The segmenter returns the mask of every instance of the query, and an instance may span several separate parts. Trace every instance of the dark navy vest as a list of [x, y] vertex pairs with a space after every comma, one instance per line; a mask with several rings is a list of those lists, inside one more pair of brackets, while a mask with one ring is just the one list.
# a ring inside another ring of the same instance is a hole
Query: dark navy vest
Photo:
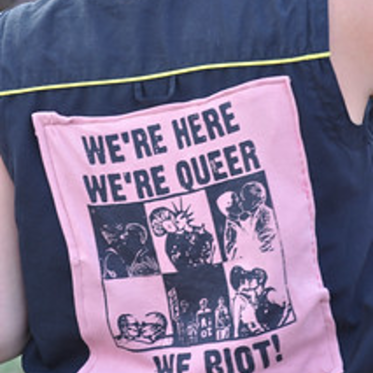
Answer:
[[[316, 228], [319, 251], [318, 258], [324, 282], [331, 295], [331, 304], [346, 373], [372, 373], [373, 369], [373, 291], [373, 213], [372, 120], [368, 109], [363, 125], [356, 126], [350, 121], [329, 60], [327, 2], [302, 0], [255, 1], [243, 0], [188, 1], [40, 0], [0, 14], [0, 151], [15, 185], [16, 197], [16, 214], [28, 308], [31, 338], [24, 352], [23, 361], [26, 372], [76, 372], [85, 364], [90, 352], [80, 335], [76, 319], [69, 261], [66, 246], [43, 167], [30, 115], [39, 111], [55, 111], [63, 115], [100, 116], [123, 114], [167, 103], [182, 102], [204, 97], [234, 86], [257, 79], [284, 75], [290, 77], [297, 105], [316, 206]], [[252, 372], [242, 365], [239, 372]], [[216, 373], [234, 372], [226, 368]], [[185, 371], [181, 362], [178, 371]]]

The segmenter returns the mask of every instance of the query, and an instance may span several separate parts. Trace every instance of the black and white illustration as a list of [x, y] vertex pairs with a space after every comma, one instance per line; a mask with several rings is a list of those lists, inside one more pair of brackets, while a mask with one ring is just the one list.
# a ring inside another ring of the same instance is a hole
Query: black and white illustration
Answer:
[[[254, 174], [213, 185], [201, 190], [144, 202], [90, 208], [91, 219], [94, 227], [102, 273], [103, 288], [107, 303], [107, 318], [113, 339], [117, 347], [133, 351], [141, 351], [172, 346], [184, 347], [253, 337], [277, 329], [296, 321], [286, 283], [283, 256], [273, 205], [264, 173], [259, 172]], [[135, 289], [142, 289], [141, 294]]]
[[219, 341], [230, 339], [232, 335], [233, 325], [233, 321], [230, 312], [229, 308], [229, 304], [223, 296], [218, 298], [217, 306], [214, 310], [215, 331], [216, 333], [216, 340]]
[[205, 195], [202, 191], [196, 193], [169, 199], [154, 203], [150, 203], [147, 207], [149, 225], [153, 233], [157, 254], [161, 259], [161, 265], [164, 272], [170, 272], [179, 271], [206, 266], [221, 261], [215, 230], [210, 214], [205, 214], [209, 209]]
[[[333, 328], [333, 319], [328, 306], [330, 295], [323, 285], [317, 261], [318, 245], [315, 222], [316, 213], [306, 152], [302, 144], [302, 133], [289, 77], [274, 77], [251, 82], [194, 100], [154, 105], [125, 114], [106, 117], [66, 117], [56, 113], [37, 113], [33, 115], [43, 161], [68, 251], [76, 326], [90, 354], [82, 371], [108, 372], [207, 373], [251, 373], [301, 371], [306, 367], [307, 372], [342, 371], [338, 364], [338, 347]], [[298, 340], [306, 347], [299, 351]]]
[[198, 226], [192, 224], [192, 213], [189, 212], [190, 206], [184, 211], [181, 206], [179, 211], [175, 205], [173, 211], [164, 206], [153, 210], [150, 216], [150, 220], [153, 231], [156, 236], [161, 236], [166, 235], [165, 251], [169, 259], [178, 271], [186, 268], [198, 267], [202, 265], [211, 264], [213, 260], [214, 248], [213, 236], [206, 229], [204, 225]]
[[279, 294], [276, 289], [267, 283], [268, 277], [266, 271], [261, 268], [254, 268], [250, 270], [246, 270], [241, 265], [236, 265], [230, 270], [229, 283], [234, 292], [232, 300], [232, 307], [234, 330], [234, 338], [243, 338], [248, 337], [279, 328], [289, 322], [293, 316], [291, 306], [283, 294]]
[[[115, 345], [119, 348], [132, 351], [141, 351], [170, 346], [174, 344], [174, 333], [170, 316], [167, 298], [159, 295], [164, 293], [164, 283], [162, 275], [149, 276], [126, 278], [114, 280], [103, 280], [103, 290], [106, 298], [107, 306], [106, 312], [107, 322]], [[146, 289], [146, 292], [139, 292], [138, 289]]]
[[118, 346], [125, 347], [129, 346], [133, 343], [137, 343], [139, 345], [152, 345], [161, 340], [167, 339], [167, 328], [168, 322], [166, 317], [160, 312], [148, 312], [143, 320], [138, 320], [133, 314], [121, 314], [118, 318], [117, 323], [119, 331], [119, 335], [114, 336]]
[[276, 234], [276, 229], [274, 225], [274, 219], [272, 209], [266, 205], [267, 196], [264, 186], [260, 182], [252, 181], [244, 184], [238, 193], [230, 191], [224, 192], [217, 200], [217, 204], [221, 213], [226, 217], [226, 225], [224, 235], [224, 245], [227, 258], [234, 259], [238, 256], [237, 237], [241, 232], [251, 237], [251, 241], [255, 239], [260, 242], [259, 249], [264, 252], [273, 250], [272, 242]]
[[160, 273], [159, 266], [154, 250], [151, 238], [143, 214], [137, 209], [137, 214], [126, 215], [131, 211], [131, 206], [126, 206], [125, 209], [115, 206], [110, 207], [92, 208], [91, 213], [92, 218], [98, 240], [101, 244], [98, 249], [101, 263], [102, 275], [103, 279], [116, 279], [129, 277], [146, 276], [156, 275]]
[[211, 188], [208, 192], [222, 251], [222, 255], [225, 260], [232, 260], [244, 257], [249, 257], [258, 253], [265, 253], [274, 251], [279, 246], [277, 238], [277, 229], [274, 211], [271, 201], [266, 181], [262, 172], [258, 174], [224, 183]]
[[232, 318], [228, 307], [229, 303], [229, 297], [224, 270], [221, 264], [203, 268], [165, 275], [164, 278], [171, 315], [171, 317], [175, 332], [175, 342], [181, 346], [186, 346], [210, 342], [220, 341], [229, 339], [232, 335]]

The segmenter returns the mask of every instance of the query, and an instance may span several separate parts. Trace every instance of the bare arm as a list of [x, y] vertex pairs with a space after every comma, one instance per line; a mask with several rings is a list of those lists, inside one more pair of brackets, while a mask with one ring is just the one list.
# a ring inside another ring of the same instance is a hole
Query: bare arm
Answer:
[[14, 194], [13, 185], [3, 163], [0, 157], [0, 362], [8, 360], [20, 354], [27, 340], [27, 331], [26, 310], [24, 292], [22, 279], [15, 221], [14, 214]]
[[358, 124], [362, 122], [365, 109], [369, 97], [373, 95], [373, 0], [329, 0], [330, 26], [330, 41], [332, 56], [331, 60], [352, 121]]

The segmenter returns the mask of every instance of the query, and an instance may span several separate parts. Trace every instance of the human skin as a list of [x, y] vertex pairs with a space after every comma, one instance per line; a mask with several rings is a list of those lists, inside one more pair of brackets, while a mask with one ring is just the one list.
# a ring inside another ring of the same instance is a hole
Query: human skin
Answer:
[[0, 160], [0, 332], [0, 362], [8, 360], [20, 354], [27, 340], [28, 333], [27, 329], [25, 296], [24, 294], [18, 247], [17, 233], [14, 215], [14, 190], [13, 185], [1, 159]]
[[[331, 61], [334, 69], [352, 122], [358, 124], [362, 123], [367, 102], [373, 91], [373, 0], [329, 0], [330, 16], [330, 35]], [[21, 273], [17, 239], [17, 233], [14, 214], [14, 192], [12, 183], [3, 163], [0, 158], [0, 332], [0, 362], [13, 358], [21, 352], [28, 338], [26, 316], [26, 305]]]
[[372, 20], [373, 14], [373, 1], [369, 0], [329, 0], [330, 26], [330, 36], [331, 60], [351, 121], [356, 124], [362, 123], [367, 103], [373, 92], [373, 24]]
[[13, 7], [22, 3], [30, 1], [35, 1], [33, 0], [0, 0], [0, 11], [2, 11], [9, 8]]
[[23, 3], [35, 1], [37, 0], [0, 0], [0, 11], [2, 11], [6, 9], [12, 8]]

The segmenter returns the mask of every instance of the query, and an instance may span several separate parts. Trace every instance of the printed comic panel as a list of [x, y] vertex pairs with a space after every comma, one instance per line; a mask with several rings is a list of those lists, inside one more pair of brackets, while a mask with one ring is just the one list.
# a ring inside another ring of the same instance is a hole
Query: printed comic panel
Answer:
[[287, 287], [285, 261], [273, 205], [264, 172], [255, 174], [214, 185], [202, 190], [152, 201], [121, 205], [90, 207], [91, 218], [95, 233], [106, 302], [108, 324], [114, 340], [118, 347], [133, 351], [141, 351], [172, 346], [188, 346], [247, 338], [283, 327], [295, 321], [295, 316]]
[[282, 251], [275, 213], [268, 186], [264, 172], [259, 172], [254, 174], [224, 182], [208, 188], [206, 190], [213, 219], [217, 234], [222, 257], [224, 261], [228, 261], [244, 257], [250, 258], [250, 260], [261, 260], [261, 258], [265, 258], [265, 254], [277, 251]]
[[209, 205], [204, 190], [144, 204], [145, 208], [148, 217], [148, 221], [153, 237], [155, 248], [160, 265], [162, 273], [166, 273], [178, 271], [182, 271], [214, 264], [222, 261]]
[[234, 339], [248, 338], [281, 328], [292, 323], [296, 320], [286, 285], [283, 280], [282, 273], [278, 270], [274, 270], [275, 266], [268, 262], [269, 266], [258, 266], [251, 264], [246, 260], [235, 260], [223, 264], [226, 275], [229, 292], [230, 313], [232, 318], [233, 329], [232, 334]]
[[90, 213], [96, 239], [98, 256], [100, 261], [102, 280], [102, 287], [105, 298], [107, 323], [115, 343], [117, 347], [132, 351], [142, 351], [173, 344], [172, 327], [169, 317], [168, 306], [157, 257], [154, 248], [151, 235], [142, 203], [133, 204], [90, 207]]
[[264, 171], [232, 180], [210, 187], [206, 190], [223, 259], [230, 297], [231, 312], [233, 320], [234, 331], [233, 338], [243, 338], [273, 330], [289, 324], [296, 320], [287, 284], [285, 253], [281, 243], [281, 234], [279, 230], [267, 180]]
[[286, 286], [277, 278], [269, 274], [265, 267], [252, 267], [244, 260], [236, 260], [230, 262], [212, 265], [163, 275], [167, 294], [170, 316], [173, 328], [174, 344], [180, 347], [216, 343], [233, 340], [246, 339], [273, 331], [295, 322], [295, 316], [287, 292]]
[[196, 269], [191, 269], [180, 272], [164, 275], [164, 279], [175, 338], [175, 344], [178, 346], [188, 346], [227, 340], [233, 337], [232, 317], [229, 308], [229, 295], [224, 270], [221, 263]]
[[142, 204], [136, 202], [136, 204], [103, 206], [97, 207], [90, 207], [90, 213], [96, 239], [98, 254], [100, 262], [102, 278], [105, 280], [110, 280], [135, 277], [151, 276], [160, 274], [160, 269], [158, 259], [155, 252], [151, 233], [147, 223], [146, 215]]
[[106, 313], [108, 325], [116, 346], [129, 351], [138, 352], [170, 346], [174, 345], [174, 339], [171, 320], [169, 314], [167, 300], [165, 294], [162, 276], [158, 276], [148, 277], [135, 277], [128, 279], [119, 279], [115, 281], [105, 281], [104, 288], [107, 309]]

